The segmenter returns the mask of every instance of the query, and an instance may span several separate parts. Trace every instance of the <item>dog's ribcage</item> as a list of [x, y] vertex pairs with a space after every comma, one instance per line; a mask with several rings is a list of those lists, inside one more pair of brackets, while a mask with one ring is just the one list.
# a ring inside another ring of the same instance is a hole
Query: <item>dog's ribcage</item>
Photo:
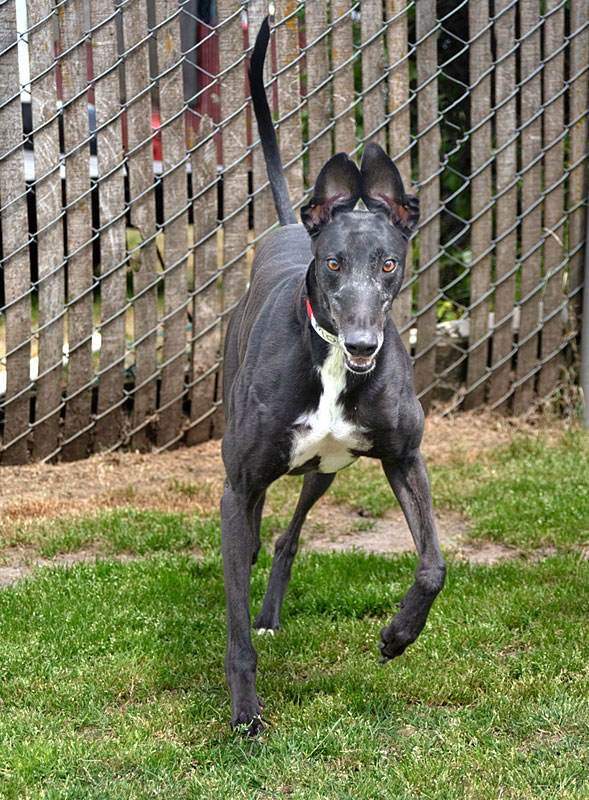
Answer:
[[320, 458], [320, 464], [314, 468], [320, 472], [331, 473], [349, 466], [357, 457], [358, 452], [368, 451], [370, 443], [364, 431], [345, 418], [341, 397], [346, 385], [346, 369], [342, 350], [337, 346], [332, 345], [329, 354], [321, 368], [320, 373], [323, 390], [316, 409], [306, 413], [295, 421], [295, 430], [290, 457], [290, 471], [301, 467], [311, 460]]

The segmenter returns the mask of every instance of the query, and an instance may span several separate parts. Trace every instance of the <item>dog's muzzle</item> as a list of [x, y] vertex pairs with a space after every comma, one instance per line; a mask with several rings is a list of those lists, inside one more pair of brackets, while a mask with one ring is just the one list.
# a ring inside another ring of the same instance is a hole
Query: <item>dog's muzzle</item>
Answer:
[[375, 354], [367, 357], [365, 356], [352, 356], [344, 349], [345, 367], [350, 371], [357, 374], [366, 374], [374, 369], [376, 362]]
[[383, 334], [378, 334], [376, 341], [369, 335], [360, 336], [351, 336], [345, 340], [343, 336], [339, 336], [339, 343], [344, 353], [345, 363], [347, 369], [358, 374], [364, 374], [370, 372], [374, 367], [376, 363], [376, 357], [383, 343]]
[[348, 370], [356, 374], [366, 374], [374, 369], [376, 362], [376, 356], [382, 345], [384, 337], [382, 334], [378, 336], [378, 341], [375, 349], [369, 354], [364, 353], [352, 354], [346, 345], [343, 336], [338, 336], [327, 331], [318, 324], [314, 315], [309, 298], [306, 302], [307, 313], [312, 326], [316, 333], [323, 339], [330, 344], [339, 346], [343, 350], [345, 366]]

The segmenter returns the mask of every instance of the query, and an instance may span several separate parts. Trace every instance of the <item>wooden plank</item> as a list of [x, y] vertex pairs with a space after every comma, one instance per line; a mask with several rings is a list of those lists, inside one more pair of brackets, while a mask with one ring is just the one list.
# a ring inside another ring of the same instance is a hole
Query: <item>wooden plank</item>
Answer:
[[125, 83], [127, 107], [127, 134], [130, 222], [139, 234], [140, 250], [132, 255], [133, 271], [133, 320], [135, 371], [135, 386], [133, 398], [131, 445], [134, 450], [144, 451], [150, 448], [149, 427], [155, 415], [158, 370], [157, 365], [157, 333], [158, 315], [156, 282], [158, 277], [157, 270], [155, 195], [151, 117], [150, 74], [147, 6], [144, 0], [130, 0], [123, 8], [123, 31], [125, 51]]
[[180, 38], [179, 9], [177, 0], [160, 0], [155, 6], [156, 26], [168, 19], [157, 32], [160, 109], [161, 124], [164, 221], [164, 260], [165, 266], [163, 359], [157, 442], [159, 447], [169, 444], [177, 438], [183, 427], [182, 402], [185, 389], [185, 374], [187, 343], [187, 277], [188, 227], [187, 202], [187, 179], [181, 42]]
[[64, 284], [63, 231], [61, 194], [60, 161], [54, 47], [54, 8], [51, 0], [28, 0], [27, 5], [27, 16], [29, 28], [29, 55], [31, 78], [32, 115], [35, 167], [35, 188], [37, 219], [38, 267], [38, 344], [39, 366], [35, 412], [33, 455], [35, 459], [46, 459], [58, 451], [59, 415], [62, 405], [62, 352], [64, 341]]
[[[248, 224], [247, 135], [245, 80], [245, 66], [241, 46], [237, 47], [236, 42], [242, 42], [241, 10], [230, 0], [219, 0], [217, 5], [219, 22], [219, 71], [221, 76], [221, 105], [223, 164], [223, 274], [222, 297], [222, 336], [231, 311], [245, 291], [247, 279]], [[216, 413], [214, 427], [215, 436], [222, 435], [224, 428], [223, 417]]]
[[537, 290], [541, 280], [541, 263], [542, 207], [539, 202], [542, 192], [542, 165], [540, 157], [542, 150], [542, 118], [538, 113], [542, 106], [540, 65], [541, 61], [541, 44], [540, 23], [537, 0], [520, 0], [520, 66], [521, 184], [521, 214], [520, 313], [516, 376], [518, 382], [530, 375], [514, 392], [513, 412], [519, 416], [529, 409], [534, 396], [535, 371], [537, 366], [538, 334], [533, 333], [539, 322], [539, 294]]
[[[258, 141], [253, 150], [253, 191], [254, 234], [256, 241], [270, 228], [278, 221], [267, 176], [265, 162], [252, 108], [250, 113], [253, 121], [252, 138], [254, 142]], [[264, 19], [268, 14], [268, 0], [248, 0], [248, 31], [250, 52], [255, 42], [255, 38]], [[272, 81], [271, 54], [276, 37], [271, 37], [264, 68], [264, 79], [267, 86]], [[272, 85], [267, 90], [267, 95], [271, 110], [274, 107]]]
[[[569, 219], [569, 294], [572, 298], [570, 308], [580, 324], [581, 315], [584, 260], [584, 250], [586, 218], [586, 210], [583, 204], [587, 199], [587, 143], [589, 136], [589, 120], [586, 112], [589, 104], [589, 84], [587, 73], [589, 46], [589, 28], [586, 23], [589, 18], [589, 0], [571, 0], [570, 15], [570, 58], [569, 113], [570, 139], [569, 162], [570, 166], [568, 199]], [[572, 319], [568, 325], [574, 324]]]
[[489, 390], [489, 402], [493, 408], [506, 408], [505, 396], [509, 393], [511, 365], [510, 354], [513, 348], [513, 320], [515, 297], [515, 275], [513, 271], [516, 262], [517, 234], [516, 226], [517, 214], [517, 150], [516, 133], [517, 127], [516, 102], [515, 7], [512, 0], [495, 0], [495, 15], [496, 65], [495, 69], [496, 171], [496, 227], [494, 304], [495, 318], [492, 343], [492, 373]]
[[94, 0], [91, 4], [92, 44], [95, 98], [100, 230], [100, 265], [101, 339], [98, 402], [94, 449], [113, 447], [123, 439], [123, 424], [122, 403], [124, 399], [125, 318], [126, 296], [126, 245], [124, 183], [123, 171], [124, 159], [120, 114], [121, 110], [116, 27], [112, 3], [107, 0]]
[[306, 59], [306, 102], [308, 117], [308, 141], [309, 166], [308, 185], [313, 184], [322, 167], [331, 156], [331, 123], [328, 75], [329, 77], [327, 8], [325, 3], [306, 3], [305, 10]]
[[92, 205], [90, 191], [90, 162], [86, 52], [86, 41], [82, 0], [70, 0], [60, 7], [58, 18], [61, 54], [61, 69], [66, 179], [67, 279], [68, 310], [67, 321], [67, 334], [69, 354], [65, 420], [62, 453], [65, 460], [74, 460], [88, 455], [93, 373], [92, 358], [93, 303], [92, 298], [93, 275], [92, 254]]
[[439, 169], [440, 131], [436, 121], [438, 116], [437, 67], [436, 9], [435, 0], [421, 0], [416, 9], [418, 130], [420, 134], [418, 144], [421, 217], [422, 221], [419, 230], [419, 270], [416, 359], [414, 376], [416, 391], [426, 414], [429, 409], [431, 400], [431, 390], [435, 377], [436, 311], [435, 304], [439, 282], [437, 257], [440, 243], [440, 227], [439, 208], [440, 204]]
[[363, 140], [376, 142], [386, 149], [384, 82], [384, 67], [382, 5], [382, 0], [363, 0], [360, 13], [361, 35], [363, 45], [361, 54], [362, 74], [362, 96]]
[[332, 50], [333, 95], [335, 152], [344, 152], [351, 153], [356, 146], [355, 103], [353, 64], [352, 58], [353, 52], [353, 39], [352, 0], [341, 0], [336, 3], [331, 2]]
[[[411, 129], [409, 99], [409, 73], [407, 15], [407, 0], [389, 0], [385, 7], [388, 18], [386, 29], [386, 36], [388, 59], [388, 72], [389, 104], [387, 112], [390, 147], [390, 154], [400, 172], [406, 191], [412, 190], [410, 142], [411, 138]], [[406, 261], [404, 283], [393, 307], [393, 315], [406, 349], [410, 350], [410, 328], [412, 317], [412, 294], [413, 266], [410, 247]]]
[[389, 100], [387, 113], [390, 144], [390, 155], [399, 170], [406, 189], [411, 188], [411, 155], [409, 149], [411, 142], [411, 128], [409, 98], [408, 16], [407, 0], [389, 0], [386, 6], [388, 18], [386, 29], [386, 36], [388, 59], [388, 74]]
[[488, 73], [492, 62], [490, 30], [485, 30], [489, 25], [489, 0], [472, 0], [469, 4], [469, 63], [471, 87], [470, 92], [470, 127], [472, 132], [470, 139], [471, 171], [471, 216], [470, 241], [472, 256], [470, 300], [470, 322], [469, 353], [467, 365], [467, 392], [464, 402], [466, 410], [483, 406], [485, 398], [485, 383], [481, 381], [487, 371], [488, 351], [489, 300], [487, 296], [491, 282], [492, 259], [491, 254], [492, 230], [491, 195], [492, 190], [491, 157], [491, 77]]
[[190, 415], [191, 423], [197, 423], [190, 428], [187, 434], [187, 443], [192, 445], [205, 441], [213, 434], [213, 418], [211, 412], [214, 407], [218, 364], [218, 329], [219, 295], [216, 277], [218, 273], [216, 228], [217, 220], [216, 147], [214, 137], [214, 125], [210, 117], [204, 117], [200, 124], [197, 142], [191, 155], [193, 196], [194, 240], [196, 245], [194, 251], [194, 300], [192, 322], [193, 337], [191, 366]]
[[303, 198], [302, 137], [301, 117], [299, 108], [301, 101], [299, 67], [299, 36], [296, 0], [284, 0], [277, 5], [276, 14], [276, 43], [278, 78], [277, 87], [279, 119], [279, 131], [280, 147], [285, 174], [292, 204], [296, 207]]
[[[560, 51], [564, 42], [564, 11], [561, 0], [547, 0], [545, 9], [544, 34], [545, 60], [543, 74], [544, 94], [543, 103], [545, 111], [543, 117], [544, 139], [544, 178], [545, 182], [544, 215], [545, 236], [544, 243], [544, 267], [543, 318], [540, 355], [542, 361], [559, 348], [563, 333], [561, 315], [554, 312], [563, 301], [564, 235], [563, 217], [564, 213], [564, 185], [562, 181], [565, 167], [564, 138], [565, 125], [564, 118], [564, 52]], [[563, 362], [562, 353], [558, 353], [541, 367], [538, 382], [538, 394], [540, 398], [548, 397], [557, 387]]]
[[[3, 54], [0, 60], [0, 209], [0, 221], [2, 233], [6, 337], [6, 392], [2, 464], [22, 464], [28, 460], [28, 438], [30, 415], [30, 358], [31, 324], [30, 271], [28, 241], [28, 230], [22, 141], [23, 136], [17, 51], [16, 13], [14, 0], [0, 4], [0, 50]], [[9, 152], [20, 143], [20, 147], [11, 153]]]

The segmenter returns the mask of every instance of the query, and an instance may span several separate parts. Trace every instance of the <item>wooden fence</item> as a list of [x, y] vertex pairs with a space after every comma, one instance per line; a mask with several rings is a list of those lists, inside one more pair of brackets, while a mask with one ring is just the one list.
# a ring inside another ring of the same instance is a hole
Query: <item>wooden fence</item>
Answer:
[[[245, 76], [247, 57], [269, 3], [192, 0], [4, 0], [0, 5], [0, 222], [2, 269], [0, 332], [0, 386], [3, 465], [34, 459], [76, 459], [95, 451], [126, 446], [142, 450], [203, 441], [224, 431], [220, 387], [224, 326], [245, 288], [255, 244], [275, 220], [256, 130], [252, 123]], [[299, 207], [324, 161], [335, 151], [359, 152], [366, 141], [378, 141], [396, 159], [405, 183], [420, 192], [422, 215], [407, 266], [407, 278], [393, 313], [414, 361], [416, 389], [426, 410], [491, 407], [520, 413], [564, 390], [576, 376], [575, 345], [580, 326], [587, 187], [589, 0], [397, 0], [277, 1], [267, 74], [292, 201]]]

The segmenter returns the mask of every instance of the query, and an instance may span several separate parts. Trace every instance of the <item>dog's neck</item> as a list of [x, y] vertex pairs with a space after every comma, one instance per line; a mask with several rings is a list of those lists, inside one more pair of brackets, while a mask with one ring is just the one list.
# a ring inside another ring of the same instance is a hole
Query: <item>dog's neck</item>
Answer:
[[306, 305], [307, 315], [315, 332], [325, 341], [329, 344], [339, 346], [339, 337], [329, 332], [318, 324], [313, 311], [310, 299], [307, 296]]
[[[307, 306], [307, 300], [309, 301], [313, 314], [315, 325], [330, 336], [337, 338], [338, 334], [331, 319], [327, 306], [317, 282], [315, 272], [315, 262], [312, 261], [307, 271], [305, 281], [305, 315], [310, 322]], [[327, 337], [322, 337], [327, 341]]]
[[307, 304], [311, 305], [316, 325], [337, 341], [337, 334], [322, 301], [316, 284], [314, 272], [315, 267], [312, 261], [304, 278], [301, 282], [296, 301], [296, 314], [302, 334], [301, 345], [308, 350], [310, 363], [319, 370], [327, 357], [333, 345], [320, 335], [312, 323], [308, 313]]

